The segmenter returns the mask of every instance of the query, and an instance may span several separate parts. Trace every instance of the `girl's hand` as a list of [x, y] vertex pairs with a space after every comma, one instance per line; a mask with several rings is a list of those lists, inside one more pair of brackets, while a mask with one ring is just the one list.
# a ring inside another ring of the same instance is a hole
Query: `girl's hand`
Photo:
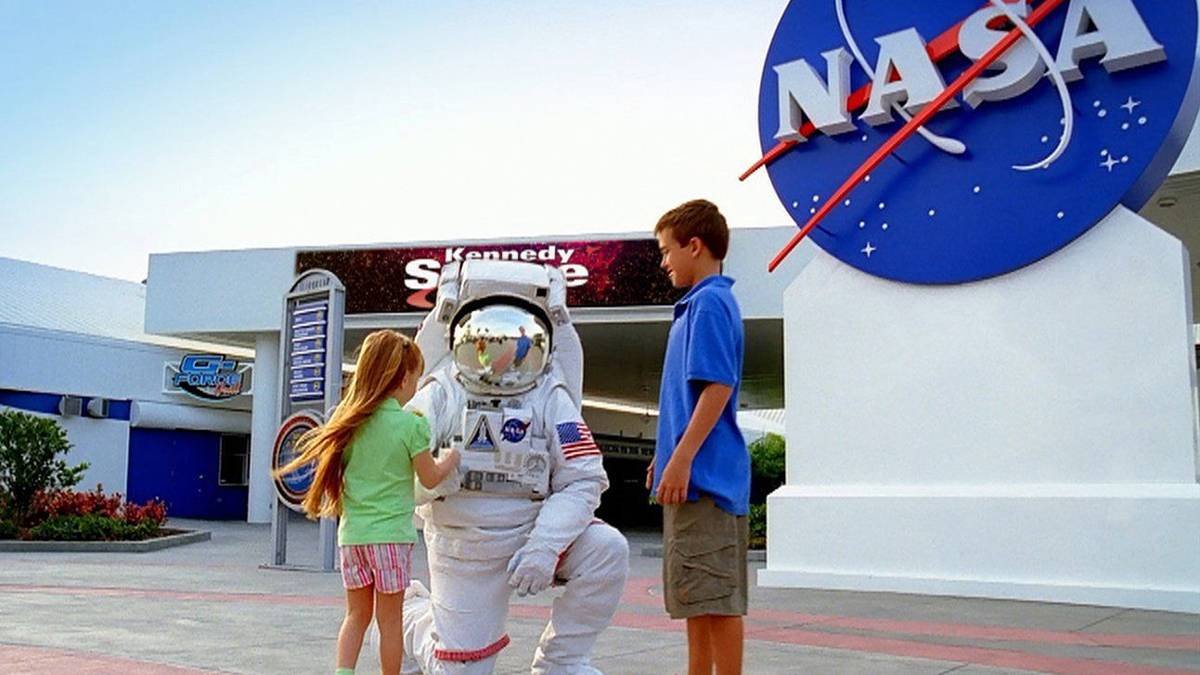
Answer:
[[414, 470], [421, 485], [429, 490], [433, 490], [455, 471], [460, 462], [460, 456], [458, 451], [452, 448], [439, 448], [437, 459], [428, 451], [422, 452], [412, 458]]

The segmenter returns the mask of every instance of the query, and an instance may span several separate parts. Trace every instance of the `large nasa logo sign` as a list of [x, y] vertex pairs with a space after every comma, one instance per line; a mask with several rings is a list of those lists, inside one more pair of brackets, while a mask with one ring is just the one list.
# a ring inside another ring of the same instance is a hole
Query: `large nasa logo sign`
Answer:
[[1004, 274], [1048, 256], [1086, 232], [1120, 204], [1137, 211], [1166, 177], [1191, 131], [1199, 99], [1196, 80], [1197, 0], [965, 0], [907, 3], [878, 0], [792, 0], [782, 16], [766, 57], [759, 97], [760, 140], [764, 157], [754, 168], [765, 165], [778, 196], [803, 232], [836, 258], [870, 274], [905, 282], [936, 284], [968, 282]]

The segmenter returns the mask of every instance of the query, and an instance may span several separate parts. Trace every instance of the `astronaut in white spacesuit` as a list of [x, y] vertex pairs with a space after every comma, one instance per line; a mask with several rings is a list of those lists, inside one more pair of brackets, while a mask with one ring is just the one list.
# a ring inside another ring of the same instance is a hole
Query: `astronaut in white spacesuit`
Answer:
[[593, 516], [608, 482], [599, 450], [581, 414], [582, 350], [566, 309], [566, 283], [557, 268], [527, 263], [471, 260], [443, 268], [435, 309], [426, 317], [416, 336], [430, 370], [407, 408], [425, 414], [432, 428], [432, 448], [452, 446], [462, 452], [459, 470], [431, 492], [418, 495], [418, 514], [424, 521], [431, 581], [429, 590], [414, 581], [406, 594], [404, 609], [405, 672], [444, 673], [490, 673], [509, 639], [504, 628], [512, 591], [524, 596], [562, 585], [532, 662], [531, 673], [598, 673], [587, 661], [595, 641], [615, 613], [628, 571], [628, 543], [618, 531]]

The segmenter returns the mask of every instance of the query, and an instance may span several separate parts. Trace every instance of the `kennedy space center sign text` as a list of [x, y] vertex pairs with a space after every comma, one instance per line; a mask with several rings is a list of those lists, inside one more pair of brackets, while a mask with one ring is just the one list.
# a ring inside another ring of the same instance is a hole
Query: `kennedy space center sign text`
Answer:
[[433, 307], [438, 276], [443, 264], [474, 259], [508, 260], [549, 264], [560, 268], [567, 280], [569, 305], [573, 307], [618, 307], [670, 305], [680, 296], [659, 268], [660, 256], [655, 239], [608, 240], [505, 243], [454, 246], [377, 248], [299, 251], [296, 260], [296, 273], [316, 268], [330, 270], [346, 285], [347, 314], [424, 312]]

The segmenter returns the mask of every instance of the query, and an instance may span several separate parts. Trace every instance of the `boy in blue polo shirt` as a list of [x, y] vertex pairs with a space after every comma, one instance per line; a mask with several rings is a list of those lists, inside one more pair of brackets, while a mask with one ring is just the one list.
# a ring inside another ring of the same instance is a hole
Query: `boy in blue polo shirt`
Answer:
[[715, 205], [705, 200], [692, 200], [664, 214], [654, 228], [662, 257], [661, 264], [676, 288], [691, 288], [676, 304], [663, 365], [655, 459], [647, 473], [647, 485], [664, 509], [664, 601], [670, 617], [687, 620], [689, 675], [712, 673], [714, 666], [718, 675], [741, 673], [744, 633], [743, 620], [748, 604], [747, 556], [750, 465], [748, 449], [736, 422], [737, 401], [743, 362], [743, 328], [739, 307], [731, 292], [733, 280], [720, 274], [730, 238], [726, 221]]

